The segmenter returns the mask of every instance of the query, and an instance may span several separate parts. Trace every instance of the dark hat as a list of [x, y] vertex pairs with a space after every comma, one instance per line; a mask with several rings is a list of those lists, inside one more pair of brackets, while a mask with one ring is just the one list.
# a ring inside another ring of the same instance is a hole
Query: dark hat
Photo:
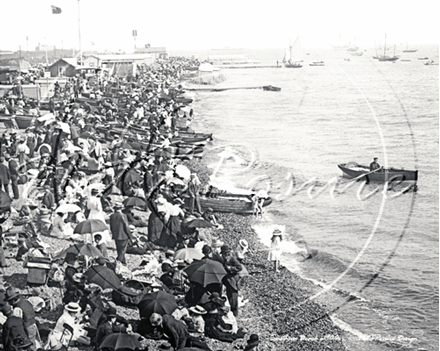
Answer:
[[18, 297], [19, 295], [19, 291], [13, 288], [14, 287], [9, 287], [6, 291], [5, 295], [5, 299], [6, 301], [10, 301]]
[[173, 349], [171, 344], [169, 342], [166, 342], [162, 343], [159, 347], [159, 349], [164, 350], [171, 350]]
[[97, 189], [92, 189], [91, 192], [92, 196], [94, 194], [98, 194], [99, 192], [99, 190]]
[[231, 248], [227, 245], [223, 245], [221, 248], [221, 253], [227, 253], [231, 252]]
[[251, 346], [255, 345], [255, 346], [259, 344], [260, 343], [259, 336], [256, 334], [251, 334], [249, 340], [247, 341], [248, 345], [253, 345]]
[[65, 262], [70, 263], [71, 263], [77, 260], [77, 254], [76, 254], [72, 252], [68, 252], [66, 255], [65, 260]]
[[164, 262], [163, 264], [162, 262], [161, 268], [163, 272], [167, 272], [171, 270], [172, 270], [172, 265], [166, 262]]
[[97, 258], [96, 262], [100, 265], [104, 265], [108, 262], [109, 262], [106, 258], [102, 257], [98, 257], [100, 258]]
[[11, 305], [9, 303], [5, 303], [7, 304], [2, 308], [2, 313], [7, 316], [8, 315], [12, 313], [13, 311]]
[[17, 336], [13, 341], [13, 345], [14, 345], [16, 349], [23, 349], [27, 348], [32, 345], [32, 342], [28, 339], [21, 336]]
[[116, 309], [112, 307], [109, 307], [106, 312], [106, 315], [109, 317], [115, 317], [117, 313]]
[[215, 292], [210, 295], [209, 300], [210, 300], [216, 304], [220, 306], [224, 306], [226, 301], [226, 298], [219, 295], [219, 293]]
[[202, 249], [202, 253], [205, 255], [207, 255], [211, 253], [212, 252], [212, 248], [208, 245], [204, 245]]

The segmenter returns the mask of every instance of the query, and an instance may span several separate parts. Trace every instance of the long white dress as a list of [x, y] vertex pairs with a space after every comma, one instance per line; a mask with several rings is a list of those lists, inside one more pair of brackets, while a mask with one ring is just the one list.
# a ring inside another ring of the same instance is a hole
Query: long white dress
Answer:
[[[99, 197], [94, 196], [90, 196], [87, 201], [87, 206], [90, 211], [88, 218], [89, 219], [98, 219], [105, 223], [106, 223], [103, 211], [101, 202]], [[111, 238], [108, 230], [105, 231], [101, 233], [102, 237], [101, 243], [106, 243], [106, 244], [111, 241]], [[97, 233], [92, 234], [86, 234], [85, 237], [85, 242], [88, 243], [92, 243], [94, 242], [93, 237], [93, 235]]]
[[269, 251], [268, 260], [271, 261], [280, 261], [280, 257], [282, 252], [281, 245], [281, 240], [280, 236], [277, 236], [272, 240], [271, 245]]

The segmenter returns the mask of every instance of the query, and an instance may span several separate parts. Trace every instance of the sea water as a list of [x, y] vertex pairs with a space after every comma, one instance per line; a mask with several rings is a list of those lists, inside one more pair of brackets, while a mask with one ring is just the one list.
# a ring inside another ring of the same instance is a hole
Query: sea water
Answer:
[[[428, 56], [438, 62], [438, 46], [425, 46], [415, 53], [403, 54], [412, 61], [382, 62], [373, 59], [374, 50], [346, 61], [347, 53], [328, 49], [311, 49], [301, 69], [270, 68], [221, 70], [227, 81], [214, 87], [258, 87], [269, 85], [281, 87], [280, 93], [257, 89], [240, 89], [217, 92], [196, 92], [193, 107], [196, 113], [195, 130], [202, 132], [214, 132], [214, 140], [208, 148], [215, 159], [212, 164], [215, 175], [212, 183], [225, 189], [265, 189], [274, 200], [254, 227], [262, 242], [268, 245], [273, 228], [282, 227], [285, 241], [282, 263], [291, 270], [316, 283], [318, 292], [311, 297], [326, 307], [335, 323], [351, 333], [345, 341], [350, 350], [421, 349], [438, 350], [438, 187], [438, 96], [438, 66], [427, 66], [416, 58]], [[419, 170], [418, 188], [399, 194], [408, 186], [403, 182], [387, 192], [381, 184], [356, 182], [350, 186], [350, 180], [344, 178], [336, 165], [353, 161], [367, 165], [377, 156], [382, 166]], [[281, 50], [243, 50], [253, 58], [273, 65], [284, 56]], [[330, 182], [340, 190], [348, 186], [341, 195], [324, 186]], [[310, 67], [308, 62], [325, 60], [325, 67]], [[198, 53], [201, 59], [209, 53]]]

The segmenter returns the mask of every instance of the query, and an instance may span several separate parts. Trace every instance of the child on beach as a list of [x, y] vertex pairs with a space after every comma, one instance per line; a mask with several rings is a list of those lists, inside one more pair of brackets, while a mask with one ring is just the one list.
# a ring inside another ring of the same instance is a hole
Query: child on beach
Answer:
[[269, 251], [268, 260], [270, 261], [274, 261], [274, 268], [276, 272], [279, 272], [279, 265], [280, 257], [282, 252], [281, 248], [282, 234], [281, 230], [277, 229], [273, 230], [273, 235], [271, 239], [271, 243]]

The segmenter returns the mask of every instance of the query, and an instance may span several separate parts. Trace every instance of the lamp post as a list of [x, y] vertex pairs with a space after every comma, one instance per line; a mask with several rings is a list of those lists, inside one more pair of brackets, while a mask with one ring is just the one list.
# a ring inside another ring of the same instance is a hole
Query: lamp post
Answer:
[[80, 60], [80, 64], [82, 67], [82, 53], [81, 38], [80, 21], [80, 0], [78, 0], [78, 26], [79, 42]]

